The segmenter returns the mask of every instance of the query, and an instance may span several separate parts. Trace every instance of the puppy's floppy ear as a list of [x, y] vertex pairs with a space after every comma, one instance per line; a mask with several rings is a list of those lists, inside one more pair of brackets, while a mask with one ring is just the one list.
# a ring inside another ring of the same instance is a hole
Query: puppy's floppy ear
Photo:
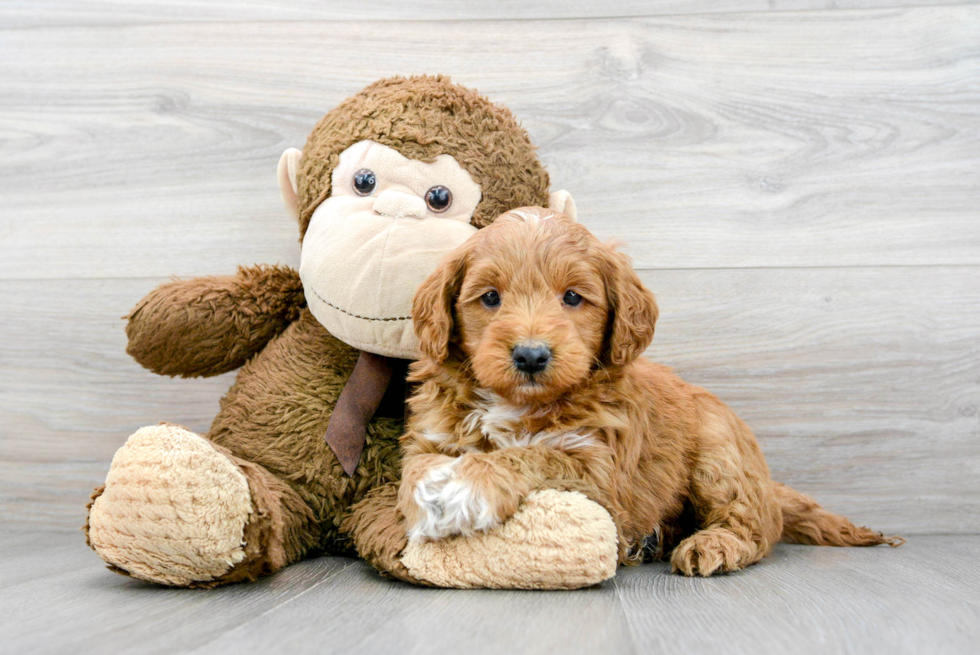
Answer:
[[628, 257], [604, 245], [604, 273], [609, 311], [605, 350], [603, 357], [606, 364], [618, 367], [626, 366], [642, 355], [652, 341], [659, 312], [654, 296], [644, 285], [633, 268]]
[[437, 363], [442, 363], [447, 359], [454, 326], [454, 305], [465, 276], [467, 262], [472, 248], [471, 239], [445, 257], [430, 276], [420, 285], [414, 297], [412, 314], [414, 328], [422, 354]]

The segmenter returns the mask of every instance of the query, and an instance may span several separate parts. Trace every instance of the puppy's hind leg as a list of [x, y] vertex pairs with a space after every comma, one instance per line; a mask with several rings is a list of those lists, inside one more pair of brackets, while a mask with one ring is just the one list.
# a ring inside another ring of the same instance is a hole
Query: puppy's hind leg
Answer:
[[691, 497], [701, 529], [681, 542], [671, 555], [672, 570], [689, 576], [709, 576], [717, 572], [738, 570], [756, 562], [770, 553], [774, 544], [779, 541], [782, 529], [782, 514], [764, 458], [752, 432], [741, 420], [716, 399], [705, 407], [697, 444], [696, 457], [691, 480]]

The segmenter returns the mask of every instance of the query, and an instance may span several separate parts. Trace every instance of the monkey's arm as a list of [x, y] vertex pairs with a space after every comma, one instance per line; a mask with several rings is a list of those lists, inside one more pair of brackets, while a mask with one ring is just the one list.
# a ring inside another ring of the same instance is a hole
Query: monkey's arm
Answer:
[[146, 296], [127, 317], [128, 353], [144, 367], [158, 374], [185, 377], [208, 377], [231, 371], [241, 366], [298, 317], [306, 302], [298, 273], [291, 268], [276, 266], [239, 267], [237, 275], [197, 278], [163, 284]]

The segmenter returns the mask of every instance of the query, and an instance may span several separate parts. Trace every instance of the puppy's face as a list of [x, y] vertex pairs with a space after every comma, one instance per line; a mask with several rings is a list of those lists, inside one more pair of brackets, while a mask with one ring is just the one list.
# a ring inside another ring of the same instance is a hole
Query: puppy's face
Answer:
[[590, 244], [579, 229], [553, 229], [555, 219], [546, 227], [537, 214], [524, 212], [530, 220], [506, 218], [498, 228], [482, 236], [472, 254], [455, 304], [459, 346], [470, 361], [474, 375], [480, 385], [517, 402], [546, 402], [586, 378], [598, 358], [604, 336], [608, 306], [602, 276], [589, 252]]
[[416, 293], [413, 314], [423, 354], [436, 362], [444, 362], [454, 350], [467, 359], [478, 384], [517, 404], [548, 403], [586, 381], [596, 367], [622, 367], [636, 359], [651, 342], [657, 311], [652, 294], [644, 288], [625, 257], [597, 240], [585, 228], [550, 210], [528, 208], [507, 212], [448, 257]]

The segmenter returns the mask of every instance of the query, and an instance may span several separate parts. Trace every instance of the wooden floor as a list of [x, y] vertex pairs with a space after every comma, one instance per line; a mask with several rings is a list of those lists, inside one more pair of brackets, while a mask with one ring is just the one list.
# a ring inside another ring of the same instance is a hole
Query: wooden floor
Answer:
[[623, 241], [660, 303], [661, 317], [650, 355], [729, 402], [756, 432], [775, 476], [861, 523], [903, 534], [980, 533], [980, 86], [980, 5], [926, 0], [632, 0], [550, 2], [435, 0], [318, 1], [196, 0], [35, 0], [0, 2], [0, 518], [53, 529], [80, 526], [88, 494], [103, 480], [113, 453], [138, 427], [167, 420], [204, 433], [233, 377], [173, 381], [146, 372], [126, 355], [122, 317], [144, 294], [169, 277], [232, 273], [238, 264], [298, 262], [297, 227], [281, 207], [274, 173], [282, 150], [302, 143], [319, 116], [366, 84], [384, 75], [443, 72], [511, 107], [539, 146], [555, 187], [572, 191], [586, 227]]
[[[494, 0], [6, 0], [0, 3], [0, 653], [230, 652], [479, 652], [976, 653], [980, 637], [980, 492], [980, 5], [970, 0]], [[774, 475], [860, 523], [914, 538], [903, 549], [845, 550], [781, 547], [775, 557], [745, 573], [709, 580], [682, 580], [656, 565], [622, 571], [612, 584], [572, 594], [423, 591], [381, 580], [361, 563], [334, 558], [305, 562], [259, 583], [204, 592], [154, 588], [108, 573], [78, 534], [90, 490], [103, 481], [114, 451], [140, 426], [169, 420], [205, 432], [234, 376], [176, 381], [149, 374], [126, 356], [122, 317], [150, 289], [173, 276], [228, 274], [239, 264], [299, 262], [297, 227], [281, 207], [274, 173], [282, 150], [299, 146], [322, 114], [376, 78], [442, 72], [512, 108], [531, 135], [556, 187], [572, 191], [586, 227], [623, 241], [662, 309], [650, 355], [722, 397], [755, 429]]]
[[841, 549], [780, 545], [773, 557], [741, 573], [709, 579], [688, 579], [669, 574], [662, 563], [622, 570], [613, 580], [595, 588], [573, 592], [510, 592], [419, 589], [382, 579], [361, 561], [336, 558], [312, 559], [256, 583], [206, 590], [177, 590], [152, 586], [109, 572], [84, 544], [80, 532], [3, 531], [0, 545], [0, 652], [21, 654], [190, 653], [224, 654], [263, 653], [421, 653], [425, 654], [532, 653], [706, 653], [747, 654], [910, 653], [975, 654], [980, 638], [980, 536], [918, 536], [902, 548]]

